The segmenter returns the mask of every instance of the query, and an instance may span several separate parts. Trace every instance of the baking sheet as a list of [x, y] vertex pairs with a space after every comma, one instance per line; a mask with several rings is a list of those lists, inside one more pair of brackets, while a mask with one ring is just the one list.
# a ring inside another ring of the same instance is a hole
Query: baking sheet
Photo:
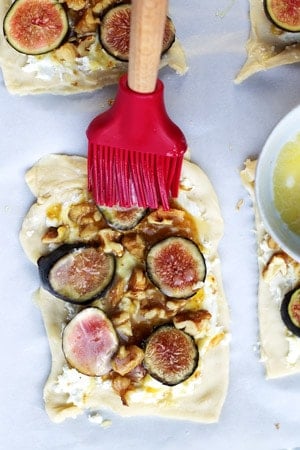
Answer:
[[[14, 97], [7, 93], [1, 78], [0, 89], [0, 142], [1, 160], [0, 171], [1, 307], [0, 346], [1, 358], [0, 381], [0, 448], [12, 450], [58, 449], [62, 450], [117, 449], [178, 449], [188, 445], [190, 450], [203, 449], [279, 450], [300, 448], [300, 375], [265, 382], [263, 364], [259, 361], [256, 312], [257, 300], [257, 270], [254, 225], [251, 204], [239, 178], [239, 172], [246, 158], [258, 155], [270, 131], [285, 114], [299, 103], [299, 65], [295, 64], [257, 74], [240, 85], [234, 85], [233, 80], [246, 58], [245, 45], [249, 33], [248, 0], [213, 0], [202, 2], [198, 0], [170, 0], [170, 11], [187, 56], [189, 72], [181, 78], [170, 70], [165, 68], [160, 75], [165, 84], [165, 101], [170, 115], [185, 133], [192, 152], [192, 159], [204, 169], [210, 178], [218, 195], [225, 223], [225, 234], [220, 246], [225, 291], [231, 310], [231, 373], [228, 395], [218, 424], [204, 425], [153, 418], [123, 419], [106, 412], [104, 417], [112, 420], [112, 426], [106, 429], [89, 422], [85, 416], [56, 425], [50, 422], [43, 408], [42, 391], [50, 366], [50, 355], [40, 313], [31, 301], [32, 294], [39, 284], [36, 268], [26, 259], [18, 241], [18, 234], [22, 220], [33, 199], [24, 181], [24, 172], [41, 156], [50, 153], [86, 154], [85, 130], [92, 118], [107, 107], [107, 101], [115, 95], [115, 86], [95, 93], [65, 97], [45, 96]], [[237, 209], [240, 200], [245, 202]]]

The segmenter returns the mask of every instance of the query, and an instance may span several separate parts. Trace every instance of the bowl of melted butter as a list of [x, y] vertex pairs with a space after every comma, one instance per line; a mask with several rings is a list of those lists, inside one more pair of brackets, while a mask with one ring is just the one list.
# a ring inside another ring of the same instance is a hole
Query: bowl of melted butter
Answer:
[[264, 225], [268, 232], [284, 251], [297, 261], [300, 262], [300, 105], [284, 117], [274, 129], [268, 138], [262, 150], [258, 160], [256, 172], [255, 191], [258, 208]]

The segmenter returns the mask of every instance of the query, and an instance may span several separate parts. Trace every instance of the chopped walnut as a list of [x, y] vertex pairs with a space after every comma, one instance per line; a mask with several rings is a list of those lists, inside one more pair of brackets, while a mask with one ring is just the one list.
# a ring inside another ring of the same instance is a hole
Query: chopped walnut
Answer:
[[127, 392], [130, 390], [131, 380], [131, 379], [124, 376], [119, 375], [116, 372], [112, 378], [112, 386], [114, 390], [120, 397], [124, 405], [127, 406], [128, 404], [126, 397]]
[[147, 320], [151, 320], [166, 319], [167, 317], [167, 315], [165, 309], [157, 307], [154, 307], [145, 311], [141, 310], [143, 317]]
[[86, 225], [80, 227], [79, 233], [79, 237], [84, 240], [96, 240], [98, 236], [99, 230], [98, 226], [94, 223], [90, 223]]
[[170, 312], [172, 316], [173, 316], [186, 307], [187, 301], [186, 299], [181, 300], [179, 299], [175, 300], [168, 300], [166, 303], [167, 310]]
[[141, 268], [138, 268], [134, 269], [130, 278], [128, 286], [128, 289], [135, 292], [136, 291], [143, 291], [146, 289], [148, 282], [143, 270]]
[[184, 311], [179, 313], [174, 317], [173, 322], [176, 328], [183, 329], [188, 333], [194, 336], [198, 335], [207, 328], [208, 322], [211, 318], [211, 314], [205, 310], [199, 310], [197, 311]]
[[69, 42], [67, 42], [59, 47], [59, 48], [53, 51], [53, 55], [58, 61], [66, 63], [74, 63], [74, 61], [78, 55], [77, 52], [76, 47], [73, 43]]
[[85, 8], [87, 6], [88, 2], [88, 0], [65, 0], [66, 4], [67, 4], [68, 8], [72, 9], [76, 11], [78, 11]]
[[117, 281], [116, 280], [106, 296], [106, 300], [107, 306], [110, 309], [114, 309], [118, 305], [121, 300], [123, 296], [125, 291], [126, 283], [124, 279], [119, 278]]
[[125, 375], [132, 371], [136, 367], [142, 363], [144, 357], [144, 353], [142, 349], [135, 345], [131, 345], [127, 346], [121, 345], [117, 353], [112, 360], [112, 367], [114, 371], [121, 375]]
[[161, 225], [172, 225], [175, 220], [178, 220], [183, 221], [185, 215], [184, 211], [178, 210], [176, 209], [164, 210], [160, 208], [148, 215], [148, 221], [150, 224]]
[[100, 230], [98, 235], [102, 241], [104, 248], [103, 246], [103, 251], [106, 253], [112, 253], [119, 257], [121, 257], [124, 253], [124, 249], [123, 245], [119, 242], [120, 236], [121, 238], [121, 233], [117, 231], [109, 229], [110, 228], [106, 228]]
[[101, 13], [111, 5], [113, 4], [120, 3], [121, 3], [122, 0], [90, 0], [90, 3], [92, 7], [92, 9], [95, 14], [99, 14]]
[[287, 273], [288, 268], [287, 267], [287, 258], [289, 258], [285, 253], [281, 252], [277, 253], [276, 253], [271, 257], [263, 271], [263, 277], [266, 282], [268, 282], [277, 275], [280, 274], [284, 277]]
[[115, 314], [111, 319], [113, 324], [118, 334], [124, 338], [125, 339], [130, 337], [133, 335], [132, 326], [130, 318], [130, 314], [124, 311], [117, 314]]
[[80, 39], [79, 43], [77, 44], [77, 48], [78, 56], [81, 57], [87, 56], [89, 53], [90, 48], [91, 46], [95, 41], [95, 36], [91, 35], [85, 37]]
[[102, 216], [95, 205], [92, 203], [86, 202], [82, 202], [82, 203], [71, 205], [69, 211], [68, 216], [70, 220], [78, 225], [84, 225], [96, 222], [102, 222]]
[[88, 10], [85, 10], [83, 15], [82, 17], [77, 23], [75, 27], [75, 32], [79, 34], [79, 35], [83, 35], [89, 33], [94, 33], [96, 30], [100, 22], [98, 18], [95, 17], [91, 9], [86, 9]]
[[293, 269], [295, 276], [295, 278], [299, 278], [300, 274], [300, 264], [293, 259], [283, 251], [278, 252], [274, 253], [268, 262], [262, 273], [263, 277], [266, 282], [270, 282], [277, 275], [281, 274], [283, 277], [286, 276], [289, 268]]
[[139, 235], [134, 233], [130, 233], [125, 235], [122, 239], [122, 243], [126, 250], [130, 253], [135, 257], [140, 260], [144, 258], [145, 251], [146, 245], [144, 239]]
[[41, 240], [43, 244], [60, 243], [62, 243], [68, 240], [70, 230], [68, 226], [64, 225], [57, 227], [52, 227], [48, 228], [44, 235], [43, 235]]
[[267, 242], [268, 245], [270, 249], [277, 250], [281, 249], [280, 248], [279, 245], [275, 242], [273, 238], [269, 236]]

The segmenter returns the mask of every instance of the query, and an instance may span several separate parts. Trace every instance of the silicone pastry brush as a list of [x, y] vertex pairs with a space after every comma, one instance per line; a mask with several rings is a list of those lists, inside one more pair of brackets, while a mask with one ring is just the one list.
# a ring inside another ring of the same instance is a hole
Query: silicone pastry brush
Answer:
[[164, 87], [162, 82], [157, 79], [168, 5], [168, 0], [133, 0], [131, 13], [128, 75], [124, 75], [120, 79], [118, 91], [112, 107], [92, 121], [87, 130], [88, 146], [88, 185], [98, 205], [129, 207], [136, 206], [156, 208], [160, 205], [165, 209], [169, 209], [170, 197], [177, 198], [183, 157], [187, 147], [186, 141], [182, 132], [169, 118], [165, 108], [163, 94]]

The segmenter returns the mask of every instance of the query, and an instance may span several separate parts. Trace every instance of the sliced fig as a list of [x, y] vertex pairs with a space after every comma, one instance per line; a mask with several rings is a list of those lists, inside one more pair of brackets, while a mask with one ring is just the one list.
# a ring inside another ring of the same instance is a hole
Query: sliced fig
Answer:
[[63, 351], [66, 359], [70, 366], [76, 369], [81, 373], [91, 376], [101, 376], [107, 374], [111, 369], [111, 360], [118, 347], [118, 339], [116, 333], [112, 324], [103, 311], [95, 307], [88, 307], [80, 312], [68, 323], [64, 329], [62, 339]]
[[131, 229], [135, 227], [143, 218], [147, 212], [147, 208], [135, 207], [131, 208], [111, 207], [102, 206], [98, 206], [99, 209], [109, 226], [114, 229], [123, 231]]
[[146, 261], [146, 267], [147, 273], [152, 282], [159, 288], [162, 293], [169, 297], [178, 298], [187, 298], [193, 295], [202, 287], [206, 274], [206, 266], [204, 258], [200, 250], [196, 244], [189, 239], [181, 237], [169, 237], [155, 244], [148, 253]]
[[75, 244], [73, 245], [65, 244], [47, 255], [39, 258], [38, 263], [39, 271], [43, 287], [57, 297], [68, 302], [79, 304], [86, 304], [104, 295], [107, 289], [111, 285], [115, 272], [116, 264], [114, 255], [104, 253], [101, 249], [94, 246], [83, 244]]
[[193, 374], [197, 366], [199, 358], [199, 354], [197, 346], [193, 338], [188, 334], [183, 331], [176, 328], [171, 325], [163, 325], [155, 330], [150, 336], [146, 342], [144, 360], [144, 365], [146, 369], [151, 376], [164, 384], [172, 386], [183, 382]]
[[[100, 40], [104, 49], [112, 56], [121, 61], [128, 61], [129, 53], [129, 37], [130, 23], [131, 5], [127, 3], [115, 6], [114, 6], [106, 11], [102, 18], [99, 30]], [[167, 16], [165, 31], [163, 41], [162, 53], [166, 52], [172, 45], [175, 39], [175, 28], [171, 19]]]
[[300, 32], [300, 0], [264, 0], [264, 7], [267, 18], [276, 26], [281, 29], [290, 32]]
[[68, 20], [66, 12], [62, 4], [55, 0], [16, 0], [11, 6], [4, 19], [4, 34], [9, 44], [21, 53], [32, 55], [37, 55], [49, 52], [60, 46], [67, 34], [68, 30]]
[[300, 287], [297, 287], [286, 294], [282, 303], [281, 308], [281, 316], [283, 321], [288, 329], [294, 334], [300, 337]]

